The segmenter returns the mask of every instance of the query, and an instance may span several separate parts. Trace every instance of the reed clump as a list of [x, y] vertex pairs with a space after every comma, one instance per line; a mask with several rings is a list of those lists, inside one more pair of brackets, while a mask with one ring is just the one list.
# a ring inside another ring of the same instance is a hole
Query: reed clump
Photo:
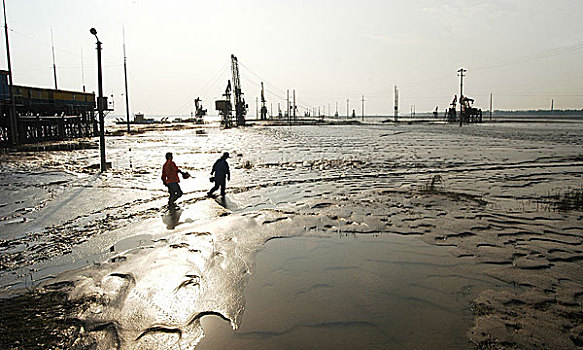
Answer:
[[427, 182], [421, 189], [422, 192], [433, 194], [437, 193], [443, 190], [443, 179], [440, 174], [436, 174], [430, 179]]
[[559, 190], [554, 193], [551, 193], [538, 199], [537, 203], [542, 205], [543, 209], [551, 210], [564, 211], [583, 211], [583, 186], [578, 188], [568, 188], [564, 190]]
[[480, 195], [470, 194], [446, 190], [445, 181], [439, 173], [429, 178], [425, 185], [421, 186], [419, 192], [423, 194], [435, 195], [439, 195], [447, 197], [455, 201], [466, 200], [470, 200], [476, 202], [478, 205], [483, 206], [487, 204], [486, 200]]

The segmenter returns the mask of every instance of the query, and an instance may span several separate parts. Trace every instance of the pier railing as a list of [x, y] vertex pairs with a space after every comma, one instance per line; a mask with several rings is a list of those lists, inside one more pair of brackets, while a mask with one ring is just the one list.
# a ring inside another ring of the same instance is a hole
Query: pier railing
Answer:
[[[17, 116], [17, 126], [19, 139], [17, 143], [22, 144], [71, 139], [77, 138], [98, 136], [98, 124], [94, 114], [95, 113], [87, 112], [83, 114], [74, 116]], [[6, 147], [11, 145], [9, 125], [7, 118], [0, 116], [0, 146]]]

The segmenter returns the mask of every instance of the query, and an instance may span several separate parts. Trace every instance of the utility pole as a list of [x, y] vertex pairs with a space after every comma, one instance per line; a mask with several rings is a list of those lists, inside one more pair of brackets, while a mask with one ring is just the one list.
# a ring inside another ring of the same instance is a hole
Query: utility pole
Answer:
[[490, 113], [489, 111], [490, 118], [490, 122], [492, 121], [493, 105], [493, 96], [491, 92], [490, 95]]
[[84, 69], [83, 52], [83, 47], [81, 47], [81, 72], [82, 78], [83, 92], [86, 92], [85, 80], [84, 75]]
[[125, 90], [126, 110], [127, 132], [130, 133], [130, 119], [129, 100], [128, 88], [127, 73], [127, 59], [126, 55], [125, 36], [125, 28], [123, 28], [123, 42], [124, 64], [124, 70]]
[[336, 104], [335, 117], [338, 117], [338, 103], [336, 100]]
[[266, 120], [267, 118], [267, 109], [265, 105], [266, 101], [265, 97], [264, 86], [263, 82], [261, 82], [261, 99], [260, 118], [262, 120]]
[[9, 117], [10, 133], [11, 142], [14, 146], [19, 143], [18, 123], [17, 119], [13, 89], [13, 77], [11, 65], [10, 53], [8, 32], [8, 28], [6, 16], [6, 9], [5, 0], [3, 0], [3, 8], [5, 27], [5, 34], [6, 44], [7, 60], [9, 76], [9, 92], [11, 104], [10, 107]]
[[53, 66], [54, 78], [55, 90], [58, 90], [57, 83], [57, 76], [56, 65], [55, 54], [54, 45], [53, 30], [51, 27], [51, 42], [52, 50]]
[[461, 67], [458, 71], [460, 78], [460, 100], [459, 98], [460, 106], [460, 116], [459, 114], [460, 122], [460, 127], [462, 126], [463, 122], [463, 117], [462, 112], [463, 114], [463, 100], [462, 102], [463, 96], [463, 81], [464, 73], [468, 71], [462, 68]]
[[256, 97], [256, 120], [259, 120], [259, 99], [260, 98]]
[[364, 95], [362, 95], [362, 101], [361, 99], [362, 105], [362, 109], [361, 107], [362, 113], [362, 121], [364, 121], [364, 101], [365, 103]]
[[101, 54], [102, 46], [101, 48], [102, 43], [100, 41], [97, 36], [97, 32], [95, 28], [91, 28], [89, 32], [96, 37], [97, 43], [97, 49], [98, 71], [98, 101], [97, 103], [99, 115], [100, 133], [99, 139], [100, 141], [100, 168], [101, 172], [106, 171], [106, 164], [105, 143], [104, 120], [104, 108], [103, 104], [104, 100], [103, 96], [102, 75]]
[[288, 118], [289, 124], [291, 127], [291, 121], [290, 106], [289, 89], [287, 89], [287, 98], [286, 103], [287, 107], [287, 116]]
[[296, 118], [296, 111], [297, 107], [296, 102], [296, 97], [295, 88], [293, 91], [293, 117], [295, 122]]
[[398, 120], [399, 101], [399, 95], [397, 86], [395, 84], [394, 89], [394, 121], [397, 122]]
[[349, 119], [349, 99], [347, 99], [347, 119]]

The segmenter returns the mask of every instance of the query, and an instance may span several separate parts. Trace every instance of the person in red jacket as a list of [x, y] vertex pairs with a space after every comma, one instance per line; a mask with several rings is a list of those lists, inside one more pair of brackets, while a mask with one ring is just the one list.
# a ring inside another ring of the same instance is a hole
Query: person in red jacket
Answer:
[[189, 176], [187, 172], [182, 172], [173, 161], [173, 154], [169, 151], [166, 155], [166, 161], [163, 166], [161, 179], [166, 187], [167, 185], [170, 196], [168, 204], [171, 205], [179, 198], [183, 195], [183, 193], [179, 185], [180, 179], [178, 175], [179, 173], [182, 174], [183, 178], [187, 178]]

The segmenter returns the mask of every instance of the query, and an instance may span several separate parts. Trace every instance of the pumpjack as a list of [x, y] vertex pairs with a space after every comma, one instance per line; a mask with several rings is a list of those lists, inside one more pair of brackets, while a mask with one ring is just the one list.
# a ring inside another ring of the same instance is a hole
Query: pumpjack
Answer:
[[[461, 114], [459, 117], [462, 118], [462, 122], [467, 123], [482, 123], [482, 110], [477, 108], [473, 107], [474, 99], [470, 98], [466, 96], [461, 96], [459, 101], [461, 105]], [[449, 122], [455, 122], [459, 121], [457, 113], [456, 108], [457, 99], [457, 95], [456, 95], [450, 105], [445, 114], [445, 119]]]

